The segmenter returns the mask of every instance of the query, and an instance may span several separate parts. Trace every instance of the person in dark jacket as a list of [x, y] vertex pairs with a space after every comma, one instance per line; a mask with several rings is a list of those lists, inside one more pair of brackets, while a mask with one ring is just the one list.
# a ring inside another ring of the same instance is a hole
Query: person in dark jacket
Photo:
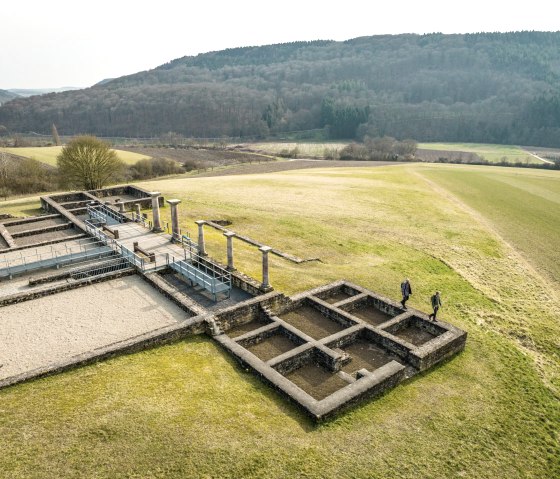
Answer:
[[433, 309], [433, 313], [429, 315], [429, 318], [435, 322], [437, 322], [437, 313], [442, 304], [440, 296], [440, 291], [436, 291], [436, 292], [431, 298], [431, 304]]
[[412, 293], [410, 282], [408, 278], [406, 278], [401, 284], [401, 290], [402, 296], [401, 305], [402, 305], [405, 310], [406, 308], [406, 302], [409, 298]]

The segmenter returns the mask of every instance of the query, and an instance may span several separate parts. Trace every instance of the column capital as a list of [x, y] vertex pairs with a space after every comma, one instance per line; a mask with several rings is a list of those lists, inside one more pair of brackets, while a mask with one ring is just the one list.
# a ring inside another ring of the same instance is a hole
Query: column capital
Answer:
[[272, 248], [268, 246], [261, 246], [260, 248], [259, 246], [259, 250], [263, 253], [267, 253], [269, 252], [274, 248]]
[[225, 232], [222, 234], [228, 238], [231, 238], [236, 236], [236, 233], [229, 231]]
[[179, 205], [177, 204], [181, 203], [181, 200], [177, 199], [170, 199], [165, 201], [172, 206]]
[[196, 220], [195, 222], [198, 226], [202, 226], [207, 223], [206, 222], [205, 220]]
[[147, 193], [153, 198], [161, 195], [161, 193], [156, 191], [152, 192]]

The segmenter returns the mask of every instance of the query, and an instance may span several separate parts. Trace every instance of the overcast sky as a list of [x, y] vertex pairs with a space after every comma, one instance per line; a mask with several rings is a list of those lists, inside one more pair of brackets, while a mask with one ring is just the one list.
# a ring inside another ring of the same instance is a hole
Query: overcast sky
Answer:
[[553, 0], [516, 1], [474, 0], [465, 2], [426, 0], [343, 0], [282, 0], [278, 1], [236, 0], [177, 1], [165, 0], [97, 0], [90, 2], [63, 0], [3, 0], [0, 9], [0, 89], [17, 88], [39, 88], [69, 86], [88, 87], [105, 78], [112, 78], [153, 68], [175, 58], [233, 47], [321, 39], [343, 40], [363, 36], [383, 34], [443, 32], [450, 33], [527, 30], [557, 31], [560, 27]]

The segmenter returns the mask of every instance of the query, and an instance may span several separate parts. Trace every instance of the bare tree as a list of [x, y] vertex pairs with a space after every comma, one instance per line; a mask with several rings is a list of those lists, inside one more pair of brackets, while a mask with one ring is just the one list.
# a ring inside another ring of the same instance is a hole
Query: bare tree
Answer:
[[109, 145], [93, 136], [79, 136], [71, 140], [63, 149], [57, 159], [57, 163], [62, 182], [70, 186], [78, 187], [87, 190], [99, 189], [118, 177], [124, 171], [124, 163], [119, 159], [114, 151], [110, 149]]

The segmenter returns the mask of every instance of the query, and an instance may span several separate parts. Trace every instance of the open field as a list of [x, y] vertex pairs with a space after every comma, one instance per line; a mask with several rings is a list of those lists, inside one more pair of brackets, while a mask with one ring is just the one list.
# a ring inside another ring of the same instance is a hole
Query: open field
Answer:
[[488, 161], [492, 163], [499, 163], [505, 156], [505, 161], [511, 163], [521, 162], [524, 163], [533, 163], [542, 164], [543, 162], [532, 156], [528, 152], [517, 146], [509, 145], [481, 144], [471, 143], [419, 143], [418, 147], [422, 149], [441, 151], [457, 151], [476, 154]]
[[[56, 159], [63, 147], [61, 146], [52, 146], [50, 147], [44, 147], [0, 148], [0, 151], [5, 151], [14, 155], [33, 159], [56, 167]], [[149, 156], [144, 155], [128, 151], [119, 150], [115, 150], [119, 158], [127, 164], [133, 164], [140, 160], [150, 158]]]
[[538, 170], [533, 170], [520, 174], [518, 170], [506, 169], [502, 171], [482, 167], [468, 170], [453, 168], [426, 169], [424, 174], [438, 184], [444, 187], [482, 215], [496, 231], [526, 257], [539, 272], [546, 275], [560, 287], [560, 175], [547, 175]]
[[[304, 258], [320, 257], [322, 261], [297, 265], [271, 257], [271, 282], [279, 290], [290, 294], [343, 277], [397, 299], [401, 279], [411, 277], [414, 294], [408, 304], [427, 311], [431, 292], [440, 288], [443, 298], [442, 318], [470, 332], [466, 349], [460, 356], [325, 425], [315, 426], [269, 387], [243, 370], [211, 341], [200, 337], [0, 391], [0, 470], [8, 478], [90, 477], [117, 478], [148, 477], [268, 478], [300, 477], [379, 478], [551, 478], [560, 476], [560, 352], [560, 304], [556, 279], [529, 254], [503, 223], [518, 214], [542, 217], [533, 227], [548, 238], [537, 258], [560, 251], [560, 222], [551, 207], [557, 205], [559, 172], [446, 165], [406, 164], [376, 168], [332, 168], [225, 177], [173, 179], [147, 182], [141, 186], [181, 199], [180, 224], [194, 234], [193, 219], [229, 219], [233, 230]], [[260, 254], [253, 248], [235, 243], [236, 267], [256, 277], [260, 277]], [[206, 227], [208, 252], [222, 260], [225, 255], [224, 235]], [[15, 212], [16, 204], [0, 204], [0, 210]], [[493, 201], [505, 217], [492, 216]], [[471, 192], [460, 180], [469, 177]], [[502, 204], [512, 195], [512, 207]], [[517, 207], [526, 200], [529, 211]], [[32, 206], [19, 200], [24, 209]], [[163, 209], [167, 221], [170, 209]]]

